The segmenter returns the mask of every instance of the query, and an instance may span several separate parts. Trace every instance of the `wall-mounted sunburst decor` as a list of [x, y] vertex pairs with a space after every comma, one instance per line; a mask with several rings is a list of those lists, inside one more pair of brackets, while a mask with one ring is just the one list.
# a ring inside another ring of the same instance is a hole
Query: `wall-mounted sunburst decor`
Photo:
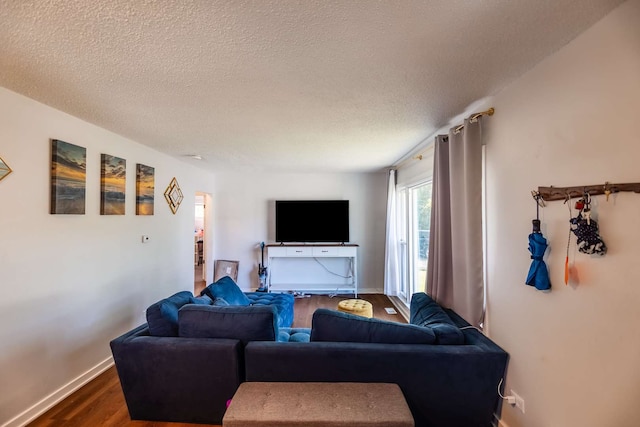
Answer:
[[0, 158], [0, 181], [12, 172], [12, 169], [6, 164], [2, 158]]
[[176, 213], [184, 197], [182, 192], [175, 177], [174, 177], [167, 188], [164, 193], [165, 198], [173, 214]]

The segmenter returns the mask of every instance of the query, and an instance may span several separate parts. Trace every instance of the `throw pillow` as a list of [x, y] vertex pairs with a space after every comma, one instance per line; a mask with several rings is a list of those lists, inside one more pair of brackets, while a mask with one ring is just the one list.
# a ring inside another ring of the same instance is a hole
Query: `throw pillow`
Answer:
[[250, 305], [250, 301], [230, 276], [224, 276], [217, 281], [211, 284], [204, 289], [201, 293], [209, 296], [214, 302], [216, 298], [222, 298], [231, 305], [247, 306]]
[[410, 309], [410, 323], [416, 325], [430, 328], [434, 331], [436, 338], [438, 344], [444, 344], [457, 345], [464, 344], [464, 334], [438, 304], [429, 296], [423, 292], [412, 294]]
[[278, 336], [277, 314], [274, 307], [264, 306], [221, 306], [187, 305], [178, 311], [179, 337], [202, 338], [218, 338], [237, 339], [246, 344], [250, 341], [275, 341]]
[[370, 319], [360, 316], [327, 309], [317, 309], [314, 313], [312, 318], [311, 341], [352, 342], [398, 344], [432, 344], [436, 341], [434, 333], [431, 329], [412, 325], [380, 320], [374, 318]]

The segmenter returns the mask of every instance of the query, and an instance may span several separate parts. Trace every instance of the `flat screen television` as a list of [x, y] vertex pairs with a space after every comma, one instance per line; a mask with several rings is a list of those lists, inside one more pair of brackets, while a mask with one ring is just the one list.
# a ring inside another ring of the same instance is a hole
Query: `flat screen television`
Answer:
[[292, 242], [313, 243], [317, 242], [332, 243], [345, 243], [349, 241], [349, 200], [275, 200], [275, 237], [277, 242]]

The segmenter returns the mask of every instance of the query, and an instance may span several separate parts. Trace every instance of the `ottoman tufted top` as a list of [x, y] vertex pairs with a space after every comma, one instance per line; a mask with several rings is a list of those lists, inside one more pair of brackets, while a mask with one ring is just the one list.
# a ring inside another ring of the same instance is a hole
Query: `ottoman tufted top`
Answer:
[[339, 382], [335, 383], [263, 382], [243, 382], [238, 388], [223, 419], [223, 427], [272, 427], [285, 425], [289, 427], [414, 427], [414, 420], [400, 388], [397, 384], [385, 383], [357, 383]]
[[293, 321], [294, 313], [294, 298], [292, 294], [278, 293], [252, 292], [245, 292], [245, 294], [249, 300], [252, 306], [266, 305], [271, 306], [275, 306], [279, 316], [279, 327], [290, 327]]

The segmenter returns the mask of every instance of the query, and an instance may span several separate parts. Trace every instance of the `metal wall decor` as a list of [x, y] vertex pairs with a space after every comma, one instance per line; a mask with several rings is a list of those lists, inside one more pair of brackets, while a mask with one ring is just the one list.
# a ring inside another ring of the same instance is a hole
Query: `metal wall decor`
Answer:
[[164, 193], [165, 198], [173, 214], [177, 214], [176, 213], [184, 197], [182, 192], [175, 177], [174, 177], [167, 188]]
[[1, 157], [0, 159], [0, 181], [12, 172], [12, 170]]

